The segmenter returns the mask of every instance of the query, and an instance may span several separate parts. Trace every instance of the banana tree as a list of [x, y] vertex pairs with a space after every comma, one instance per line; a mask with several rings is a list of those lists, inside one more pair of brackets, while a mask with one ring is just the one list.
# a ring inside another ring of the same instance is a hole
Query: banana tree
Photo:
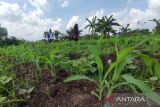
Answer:
[[71, 36], [72, 34], [73, 28], [71, 27], [66, 31], [67, 35]]
[[[71, 36], [72, 35], [73, 29], [71, 26], [66, 32], [68, 36]], [[81, 29], [78, 30], [79, 34], [80, 34], [84, 31]]]
[[109, 18], [107, 16], [103, 16], [102, 19], [98, 19], [97, 28], [96, 26], [96, 31], [99, 32], [103, 33], [104, 35], [108, 37], [109, 35], [110, 37], [110, 33], [114, 33], [117, 31], [113, 29], [113, 26], [120, 26], [120, 24], [116, 22], [116, 20], [113, 16], [112, 14]]
[[121, 33], [124, 35], [126, 35], [132, 30], [129, 28], [130, 24], [125, 25], [127, 26], [121, 26], [121, 29], [120, 27]]
[[86, 25], [85, 29], [88, 28], [89, 28], [89, 33], [91, 30], [91, 35], [95, 35], [95, 31], [97, 23], [96, 24], [97, 17], [95, 16], [91, 19], [93, 20], [89, 20], [87, 17], [86, 20], [87, 20], [89, 24], [87, 25]]

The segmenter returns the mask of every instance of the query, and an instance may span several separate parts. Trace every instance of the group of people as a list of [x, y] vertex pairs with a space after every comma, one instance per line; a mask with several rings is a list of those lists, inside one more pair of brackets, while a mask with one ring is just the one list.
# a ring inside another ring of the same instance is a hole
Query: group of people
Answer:
[[[79, 37], [79, 31], [78, 24], [75, 24], [73, 29], [71, 35], [68, 36], [71, 36], [71, 39], [77, 41]], [[50, 42], [54, 40], [55, 34], [56, 33], [52, 32], [52, 29], [50, 29], [47, 36], [48, 41]]]

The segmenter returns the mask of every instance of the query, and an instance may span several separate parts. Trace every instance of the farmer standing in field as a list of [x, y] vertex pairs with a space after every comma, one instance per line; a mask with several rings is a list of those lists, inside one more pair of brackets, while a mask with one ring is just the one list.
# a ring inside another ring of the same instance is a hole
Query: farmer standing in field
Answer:
[[47, 36], [49, 42], [53, 41], [54, 39], [54, 32], [53, 34], [52, 29], [50, 29]]
[[75, 25], [72, 32], [72, 40], [73, 40], [77, 41], [79, 37], [79, 35], [78, 24], [75, 24]]

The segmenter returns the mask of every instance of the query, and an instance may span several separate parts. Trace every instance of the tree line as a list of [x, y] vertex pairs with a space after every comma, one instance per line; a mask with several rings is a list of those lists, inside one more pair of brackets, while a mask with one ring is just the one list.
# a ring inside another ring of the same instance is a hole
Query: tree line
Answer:
[[2, 27], [1, 26], [0, 24], [0, 46], [4, 46], [13, 45], [18, 45], [23, 42], [24, 42], [24, 40], [20, 40], [13, 36], [9, 37], [8, 36], [8, 30], [6, 28]]
[[[128, 24], [125, 26], [120, 25], [117, 21], [113, 16], [112, 14], [111, 16], [107, 17], [108, 16], [104, 16], [100, 19], [97, 19], [97, 18], [95, 15], [90, 21], [87, 17], [86, 19], [88, 23], [88, 25], [86, 25], [84, 29], [87, 29], [88, 27], [88, 32], [89, 32], [91, 33], [81, 36], [81, 38], [87, 38], [85, 37], [92, 38], [97, 38], [99, 34], [105, 37], [105, 38], [116, 35], [120, 36], [124, 36], [141, 35], [147, 35], [152, 33], [156, 34], [160, 34], [160, 20], [154, 18], [154, 19], [148, 21], [151, 21], [155, 23], [156, 25], [151, 33], [149, 29], [140, 29], [138, 28], [133, 30], [130, 28], [130, 24]], [[71, 26], [67, 31], [66, 29], [66, 33], [62, 33], [59, 31], [58, 30], [58, 35], [56, 35], [56, 39], [69, 39], [72, 33], [73, 28]], [[115, 27], [117, 27], [115, 26], [120, 27], [120, 30], [119, 31], [115, 30], [114, 26]], [[83, 31], [82, 28], [81, 30], [79, 30], [80, 35]], [[47, 35], [47, 32], [44, 32], [44, 35]]]
[[[154, 22], [156, 25], [151, 33], [149, 30], [150, 29], [137, 29], [133, 30], [130, 28], [130, 24], [128, 24], [125, 26], [120, 25], [115, 18], [114, 18], [112, 14], [111, 16], [107, 17], [108, 16], [103, 16], [103, 17], [99, 19], [95, 16], [90, 20], [87, 17], [86, 19], [88, 23], [88, 25], [86, 25], [84, 29], [88, 29], [89, 34], [86, 34], [79, 37], [82, 38], [99, 38], [99, 35], [103, 36], [105, 38], [116, 35], [121, 36], [126, 36], [143, 35], [147, 35], [152, 33], [156, 34], [160, 34], [160, 20], [159, 20], [155, 18], [151, 20], [148, 20]], [[0, 46], [15, 45], [17, 45], [23, 42], [24, 42], [24, 40], [20, 40], [12, 36], [13, 37], [8, 37], [8, 32], [6, 28], [0, 26]], [[73, 28], [71, 27], [64, 33], [63, 33], [57, 30], [54, 31], [55, 35], [55, 39], [58, 40], [62, 40], [69, 39], [70, 41]], [[46, 30], [43, 34], [45, 39], [48, 33]], [[118, 27], [120, 27], [120, 31], [115, 30], [116, 25]], [[79, 29], [79, 34], [82, 34], [83, 30], [81, 29]]]

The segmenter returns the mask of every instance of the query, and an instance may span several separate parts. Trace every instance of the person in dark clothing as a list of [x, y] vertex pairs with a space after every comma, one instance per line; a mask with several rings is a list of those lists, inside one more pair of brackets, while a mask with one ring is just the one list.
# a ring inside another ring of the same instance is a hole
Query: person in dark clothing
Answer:
[[77, 41], [79, 37], [79, 29], [78, 31], [79, 27], [78, 29], [78, 24], [75, 24], [75, 25], [72, 32], [72, 40], [73, 40]]

